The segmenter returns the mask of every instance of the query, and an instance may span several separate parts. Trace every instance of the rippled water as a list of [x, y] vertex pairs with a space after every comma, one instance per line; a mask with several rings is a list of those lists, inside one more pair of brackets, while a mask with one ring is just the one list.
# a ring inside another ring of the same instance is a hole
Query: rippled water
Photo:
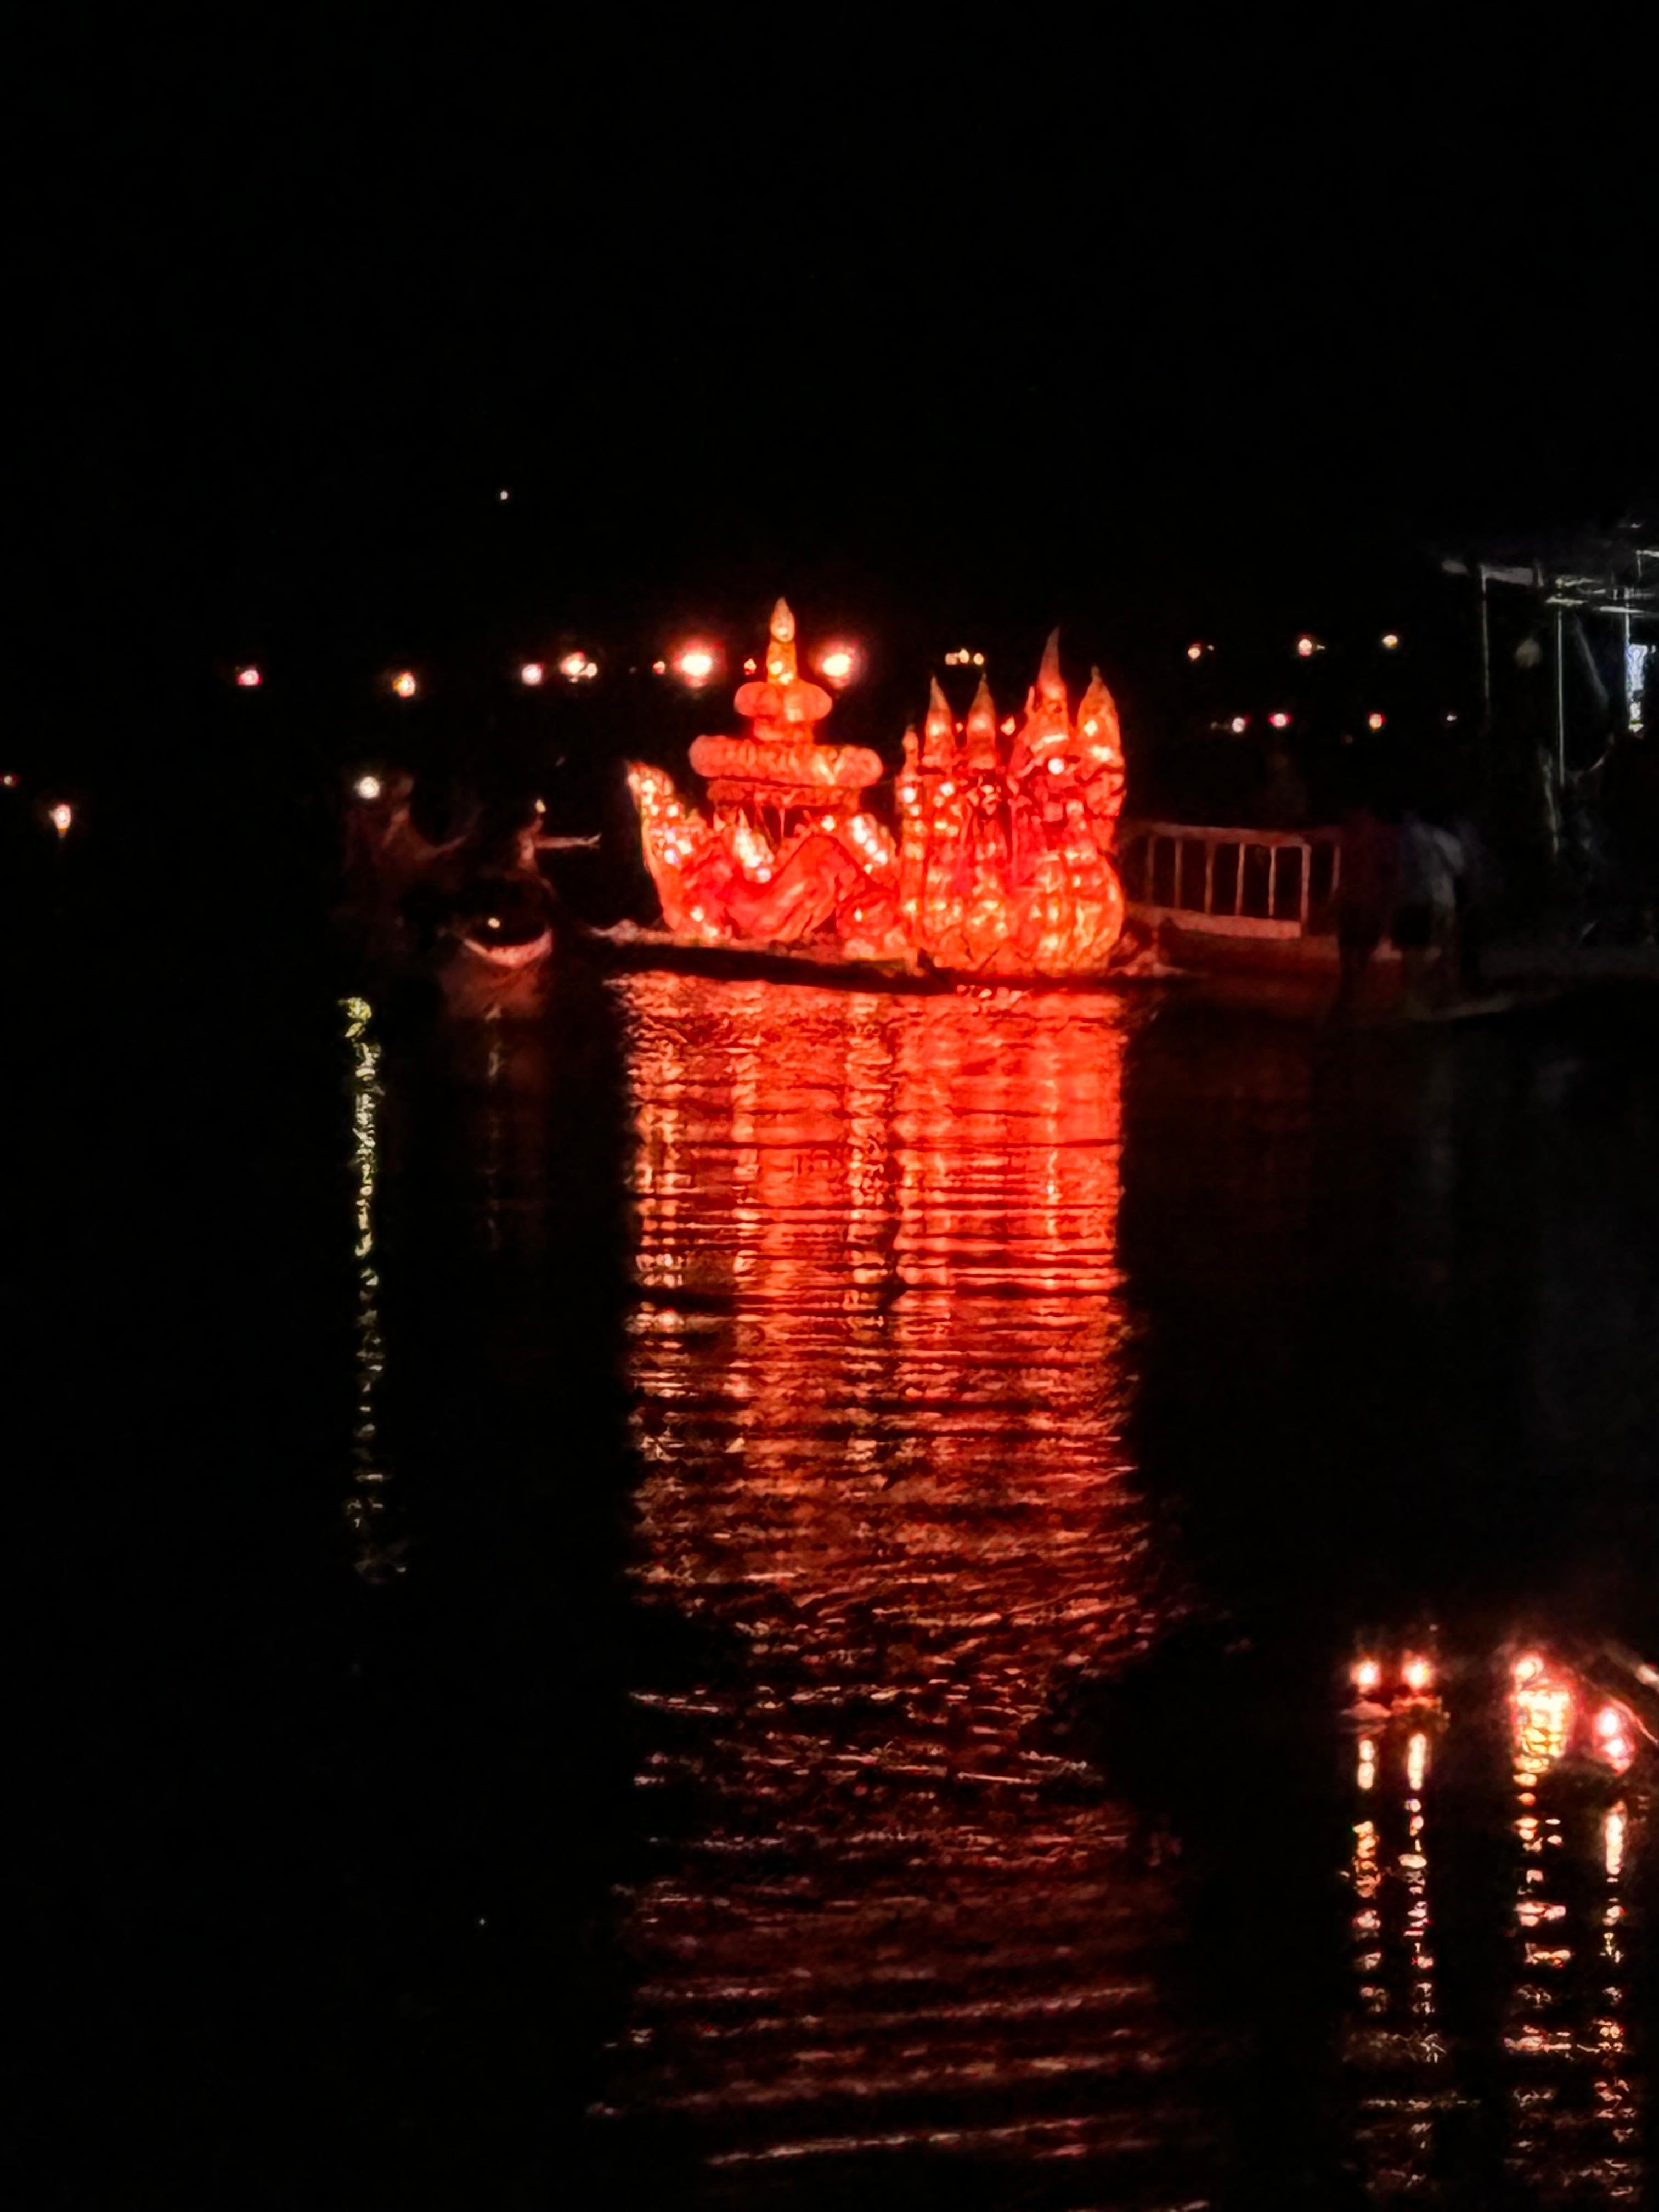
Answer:
[[1659, 1430], [1659, 1110], [1645, 1052], [1620, 1018], [1352, 1038], [1091, 994], [890, 995], [658, 975], [572, 984], [541, 1023], [407, 1023], [354, 1002], [335, 1046], [352, 1114], [329, 1231], [343, 1264], [338, 1545], [316, 1572], [354, 1585], [343, 1846], [349, 1860], [326, 1951], [355, 2125], [391, 2168], [476, 2201], [1086, 2208], [1640, 2205], [1654, 2173], [1651, 1750], [1609, 1765], [1593, 1731], [1607, 1691], [1587, 1673], [1607, 1639], [1656, 1650], [1655, 1437]]
[[[1310, 1420], [1339, 1419], [1314, 1477], [1346, 1491], [1395, 1449], [1391, 1423], [1352, 1449], [1345, 1377], [1296, 1373], [1319, 1340], [1321, 1295], [1456, 1301], [1459, 1195], [1482, 1170], [1456, 1150], [1464, 1084], [1492, 1110], [1493, 1065], [1324, 1067], [1306, 1038], [1158, 1032], [1124, 1001], [1017, 994], [909, 1000], [650, 975], [623, 987], [636, 1212], [629, 1370], [638, 1455], [635, 1601], [696, 1632], [664, 1680], [642, 1686], [637, 1794], [650, 1870], [626, 1886], [623, 1936], [634, 1979], [595, 2120], [687, 2200], [1129, 2204], [1369, 2201], [1641, 2202], [1646, 2063], [1629, 2043], [1624, 1902], [1645, 1815], [1636, 1790], [1618, 1796], [1619, 1868], [1608, 1871], [1607, 1789], [1532, 1817], [1509, 1801], [1493, 1760], [1492, 1608], [1471, 1600], [1443, 1698], [1356, 1724], [1321, 1628], [1296, 1635], [1293, 1748], [1274, 1741], [1267, 1705], [1283, 1681], [1206, 1698], [1203, 1670], [1129, 1726], [1122, 1770], [1077, 1721], [1169, 1630], [1216, 1608], [1203, 1559], [1236, 1509], [1186, 1542], [1218, 1476], [1277, 1526], [1268, 1604], [1295, 1607], [1299, 1535], [1314, 1572], [1349, 1557], [1389, 1503], [1304, 1509], [1309, 1468], [1273, 1466]], [[1393, 1567], [1356, 1569], [1303, 1611], [1359, 1637], [1365, 1604], [1395, 1608], [1394, 1644], [1479, 1561], [1381, 1535]], [[1466, 1453], [1461, 1395], [1431, 1374], [1416, 1419], [1492, 1510], [1504, 1454]], [[1534, 1986], [1529, 1817], [1550, 1820], [1565, 1940]], [[1304, 1409], [1231, 1433], [1205, 1401], [1260, 1349], [1234, 1407], [1249, 1422], [1263, 1387], [1300, 1391]], [[1169, 1125], [1125, 1152], [1131, 1054], [1145, 1092], [1189, 1080]], [[1137, 1235], [1188, 1248], [1147, 1259], [1141, 1296], [1123, 1255], [1123, 1188], [1143, 1165]], [[1477, 1393], [1491, 1316], [1447, 1314]], [[1498, 1047], [1496, 1093], [1532, 1132], [1538, 1103]], [[1343, 1207], [1334, 1283], [1319, 1282], [1325, 1200]], [[1194, 1325], [1155, 1343], [1169, 1273]], [[1436, 1892], [1456, 1883], [1448, 1996]], [[1137, 1446], [1178, 1453], [1189, 1443], [1207, 1464], [1139, 1468]], [[1163, 1362], [1153, 1423], [1134, 1417], [1142, 1366]], [[1218, 1344], [1197, 1323], [1218, 1295], [1237, 1340]], [[1236, 1601], [1258, 1576], [1249, 1545], [1235, 1547]], [[1387, 1362], [1413, 1348], [1396, 1323], [1370, 1347]], [[1186, 1739], [1162, 1772], [1156, 1737]]]

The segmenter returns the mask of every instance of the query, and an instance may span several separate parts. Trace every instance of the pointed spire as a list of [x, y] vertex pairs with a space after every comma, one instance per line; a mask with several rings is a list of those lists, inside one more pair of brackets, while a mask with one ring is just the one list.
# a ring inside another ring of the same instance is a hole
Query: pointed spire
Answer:
[[779, 597], [771, 617], [766, 660], [767, 679], [774, 684], [795, 681], [798, 672], [795, 638], [795, 619], [785, 599]]
[[1077, 728], [1079, 749], [1089, 757], [1103, 763], [1121, 757], [1121, 741], [1116, 705], [1097, 666], [1078, 708]]
[[1047, 702], [1057, 702], [1063, 714], [1066, 704], [1066, 692], [1060, 658], [1060, 632], [1057, 626], [1049, 635], [1045, 645], [1036, 686], [1038, 695]]
[[923, 766], [926, 770], [947, 770], [953, 765], [955, 754], [955, 724], [949, 702], [936, 678], [931, 680], [929, 705], [924, 725]]
[[995, 769], [1000, 763], [996, 711], [987, 678], [982, 674], [967, 718], [965, 765], [976, 769]]

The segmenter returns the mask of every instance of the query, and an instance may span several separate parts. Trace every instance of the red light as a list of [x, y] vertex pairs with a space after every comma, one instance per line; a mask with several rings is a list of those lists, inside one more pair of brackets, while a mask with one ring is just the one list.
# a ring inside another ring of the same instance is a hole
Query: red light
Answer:
[[1269, 716], [1270, 726], [1276, 729], [1283, 729], [1289, 726], [1291, 718], [1287, 713], [1277, 712]]
[[544, 679], [545, 672], [544, 665], [538, 661], [529, 661], [522, 665], [520, 672], [520, 681], [526, 685], [533, 688], [540, 686]]
[[262, 682], [261, 673], [257, 666], [248, 665], [237, 669], [235, 681], [238, 688], [251, 689], [258, 688]]

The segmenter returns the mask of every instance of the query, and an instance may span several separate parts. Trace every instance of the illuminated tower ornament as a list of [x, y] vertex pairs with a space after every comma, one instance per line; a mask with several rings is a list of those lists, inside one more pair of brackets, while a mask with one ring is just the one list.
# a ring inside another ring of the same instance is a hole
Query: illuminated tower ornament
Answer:
[[1022, 724], [1002, 722], [982, 676], [963, 726], [934, 678], [920, 733], [907, 729], [896, 793], [899, 841], [866, 804], [869, 789], [884, 776], [881, 758], [866, 747], [824, 743], [815, 729], [833, 710], [831, 694], [799, 675], [795, 617], [782, 599], [772, 612], [763, 675], [741, 684], [733, 702], [749, 732], [699, 737], [690, 749], [691, 768], [706, 781], [708, 811], [682, 799], [664, 771], [636, 764], [629, 769], [647, 860], [671, 933], [687, 942], [797, 945], [848, 959], [885, 959], [957, 972], [1011, 976], [1097, 975], [1109, 966], [1123, 925], [1124, 899], [1111, 856], [1125, 790], [1117, 710], [1097, 669], [1072, 721], [1055, 632], [1049, 635]]

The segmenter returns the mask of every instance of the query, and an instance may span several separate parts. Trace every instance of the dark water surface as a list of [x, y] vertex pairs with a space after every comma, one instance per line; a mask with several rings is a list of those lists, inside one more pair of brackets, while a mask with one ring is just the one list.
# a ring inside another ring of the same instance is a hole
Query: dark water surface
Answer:
[[[1511, 1697], [1516, 1652], [1613, 1636], [1659, 1656], [1659, 1082], [1630, 1010], [1613, 1005], [1514, 1026], [1352, 1037], [1082, 994], [907, 998], [651, 975], [563, 984], [544, 1024], [465, 1024], [322, 994], [262, 1108], [279, 1141], [247, 1167], [243, 1242], [213, 1239], [191, 1294], [232, 1381], [179, 1361], [177, 1435], [201, 1510], [161, 1542], [108, 1463], [103, 1546], [145, 1596], [143, 1691], [100, 1671], [68, 1856], [73, 1962], [101, 2052], [132, 2075], [104, 2117], [130, 2150], [127, 2198], [44, 2194], [42, 2203], [1111, 2206], [1640, 2204], [1653, 2200], [1654, 1862], [1647, 1771], [1578, 1756], [1594, 1696], [1561, 1673], [1566, 1709]], [[1384, 1669], [1377, 1711], [1349, 1712], [1362, 1650]], [[133, 1340], [149, 1363], [173, 1323], [152, 1314]], [[1400, 1670], [1431, 1653], [1434, 1683], [1414, 1699]]]

